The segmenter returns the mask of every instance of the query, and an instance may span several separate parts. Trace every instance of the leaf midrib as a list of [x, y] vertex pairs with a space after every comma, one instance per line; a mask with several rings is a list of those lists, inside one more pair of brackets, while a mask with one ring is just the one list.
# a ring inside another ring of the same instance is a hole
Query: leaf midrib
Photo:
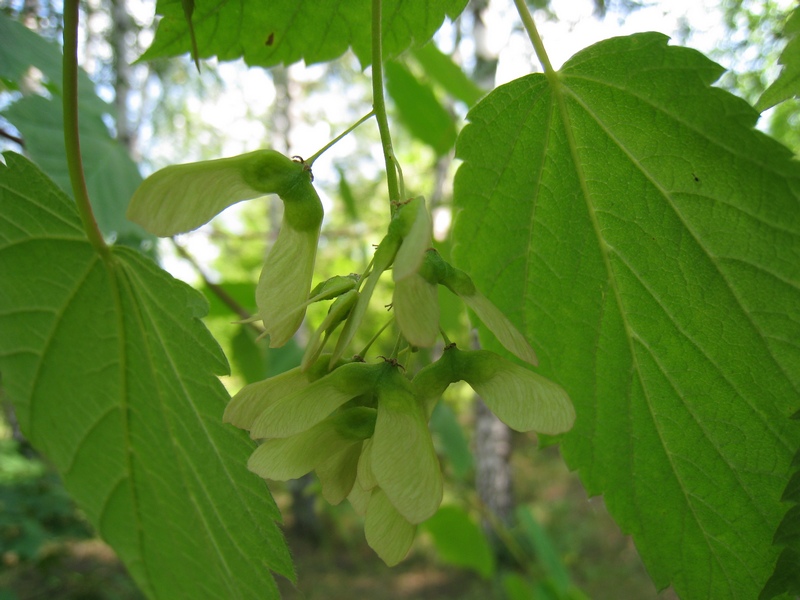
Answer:
[[[197, 482], [202, 481], [194, 470], [185, 450], [177, 440], [171, 419], [164, 412], [164, 407], [168, 402], [161, 387], [157, 385], [158, 403], [162, 422], [169, 431], [169, 440], [176, 452], [183, 459], [176, 461], [183, 483], [183, 487], [194, 508], [195, 513], [202, 521], [205, 527], [206, 538], [210, 540], [221, 565], [223, 565], [227, 576], [224, 581], [231, 598], [237, 597], [236, 590], [231, 589], [232, 572], [225, 555], [220, 549], [207, 523], [205, 514], [197, 503], [194, 493], [189, 492], [193, 489], [189, 484], [191, 478], [186, 471], [188, 466]], [[155, 354], [151, 347], [151, 338], [147, 333], [145, 322], [149, 321], [158, 330], [157, 321], [147, 309], [147, 305], [135, 291], [147, 288], [140, 285], [138, 289], [133, 280], [133, 274], [127, 269], [120, 269], [121, 277], [120, 288], [124, 287], [131, 302], [137, 309], [133, 316], [136, 320], [138, 332], [145, 345], [143, 353], [148, 363], [148, 369], [156, 381], [160, 379], [155, 375], [159, 371], [156, 365]], [[169, 366], [176, 381], [180, 382], [183, 399], [188, 401], [191, 397], [185, 387], [183, 380], [171, 359], [170, 355], [166, 350], [163, 354], [170, 359]], [[205, 486], [200, 484], [210, 505], [215, 506]], [[166, 349], [167, 345], [162, 341], [163, 337], [160, 331], [156, 342], [160, 342], [161, 347]], [[131, 448], [131, 441], [127, 439], [128, 448]], [[192, 402], [186, 402], [194, 408]], [[201, 421], [195, 413], [196, 420]]]
[[[663, 453], [670, 465], [671, 474], [683, 496], [685, 504], [691, 513], [697, 529], [702, 533], [710, 554], [718, 567], [725, 571], [712, 546], [711, 541], [688, 496], [668, 448], [662, 429], [656, 417], [646, 388], [643, 384], [642, 372], [633, 342], [635, 336], [626, 314], [611, 263], [609, 249], [601, 233], [594, 206], [591, 201], [591, 196], [578, 151], [565, 98], [568, 93], [591, 116], [615, 144], [630, 158], [630, 154], [584, 104], [569, 90], [560, 77], [548, 77], [563, 124], [570, 155], [585, 203], [587, 211], [602, 259], [606, 274], [606, 280], [613, 293], [625, 334], [631, 362], [647, 403], [649, 414], [658, 436]], [[648, 173], [642, 171], [649, 181], [664, 195], [663, 189], [652, 180]], [[691, 230], [687, 227], [695, 241], [707, 255], [706, 249], [699, 243]], [[684, 222], [670, 201], [670, 206], [684, 225]], [[741, 308], [741, 303], [731, 288], [731, 293]], [[723, 277], [729, 289], [731, 284]], [[709, 357], [703, 352], [704, 356], [713, 364]], [[632, 396], [628, 395], [629, 402]], [[632, 162], [638, 166], [638, 162]]]
[[[195, 405], [191, 400], [191, 394], [186, 388], [171, 355], [167, 353], [174, 379], [180, 382], [185, 403], [192, 411], [196, 421], [207, 439], [226, 475], [230, 488], [234, 490], [239, 500], [239, 508], [245, 508], [252, 523], [259, 523], [263, 516], [255, 515], [229, 471], [226, 460], [219, 454], [219, 446], [213, 442], [213, 438], [206, 427], [202, 415], [198, 413]], [[189, 458], [190, 452], [180, 445], [174, 432], [172, 423], [166, 414], [162, 416], [170, 431], [170, 441], [185, 459], [179, 463], [184, 478], [190, 477], [186, 471], [187, 465], [193, 479], [203, 491], [208, 504], [213, 508], [213, 513], [223, 530], [227, 530], [226, 520], [221, 517], [220, 509], [204, 483], [203, 474], [197, 472], [194, 464]], [[125, 270], [132, 297], [139, 299], [136, 303], [139, 308], [147, 312], [147, 316], [158, 332], [158, 336], [162, 347], [167, 348], [163, 334], [158, 326], [160, 321], [147, 311], [151, 302], [160, 306], [159, 298], [149, 293], [149, 287], [142, 285], [134, 286], [135, 273]], [[225, 555], [220, 549], [213, 534], [214, 529], [206, 526], [206, 532], [229, 576], [226, 581], [228, 586], [235, 584], [235, 575], [229, 564], [230, 560], [226, 560]], [[252, 559], [237, 541], [233, 539], [234, 544], [243, 560], [249, 563]], [[190, 496], [200, 518], [207, 522], [206, 515], [197, 503], [193, 493]], [[133, 290], [142, 290], [148, 294], [150, 302], [144, 301], [138, 294], [134, 294]], [[231, 591], [233, 597], [239, 597], [241, 591], [237, 588]], [[146, 352], [149, 359], [153, 356], [153, 352]], [[162, 401], [158, 405], [163, 408], [166, 401]], [[155, 373], [155, 365], [151, 362], [151, 368]], [[190, 332], [181, 327], [189, 337]], [[261, 592], [254, 590], [257, 597]]]

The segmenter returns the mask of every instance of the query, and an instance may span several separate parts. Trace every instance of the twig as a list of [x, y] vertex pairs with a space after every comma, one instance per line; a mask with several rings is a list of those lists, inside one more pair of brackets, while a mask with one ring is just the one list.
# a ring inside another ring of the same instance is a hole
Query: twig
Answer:
[[[203, 269], [186, 249], [176, 242], [175, 238], [170, 238], [173, 245], [180, 256], [192, 265], [207, 287], [227, 306], [234, 312], [241, 317], [243, 321], [247, 321], [252, 317], [251, 313], [242, 306], [221, 286], [211, 281], [206, 274]], [[264, 332], [263, 328], [253, 322], [246, 323], [254, 328], [260, 334]]]
[[20, 147], [24, 148], [25, 146], [24, 140], [20, 137], [14, 135], [10, 133], [5, 130], [0, 128], [0, 137], [4, 138], [13, 142], [19, 145]]

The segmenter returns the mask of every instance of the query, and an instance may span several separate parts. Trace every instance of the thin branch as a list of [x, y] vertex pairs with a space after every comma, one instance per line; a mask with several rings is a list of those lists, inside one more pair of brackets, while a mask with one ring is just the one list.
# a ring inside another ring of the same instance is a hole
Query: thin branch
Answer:
[[24, 140], [20, 137], [14, 135], [10, 133], [5, 130], [0, 128], [0, 137], [4, 138], [17, 144], [22, 148], [26, 147], [25, 146]]
[[[188, 262], [189, 262], [201, 278], [206, 286], [227, 306], [234, 312], [241, 317], [242, 321], [247, 321], [252, 318], [252, 314], [240, 304], [221, 286], [211, 281], [201, 267], [190, 253], [173, 238], [170, 238], [173, 245], [179, 255]], [[260, 334], [264, 333], [264, 329], [254, 322], [248, 322], [247, 324], [254, 328]]]

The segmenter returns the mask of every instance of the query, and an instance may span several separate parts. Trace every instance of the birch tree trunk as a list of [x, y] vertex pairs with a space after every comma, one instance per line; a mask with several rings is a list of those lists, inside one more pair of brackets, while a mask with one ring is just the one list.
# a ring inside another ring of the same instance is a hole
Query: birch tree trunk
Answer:
[[[474, 402], [475, 426], [474, 445], [477, 493], [483, 504], [502, 522], [508, 523], [514, 509], [511, 469], [510, 465], [511, 445], [511, 430], [494, 415], [477, 395]], [[476, 40], [475, 57], [475, 65], [472, 76], [475, 81], [484, 88], [494, 88], [498, 59], [488, 48], [488, 39], [482, 13], [488, 8], [489, 0], [471, 0], [468, 9], [473, 15], [473, 28], [472, 37]], [[475, 348], [479, 347], [475, 336]], [[485, 522], [484, 527], [489, 528]]]
[[510, 463], [511, 449], [511, 430], [491, 412], [480, 398], [476, 397], [474, 405], [475, 415], [475, 452], [476, 486], [478, 495], [483, 504], [503, 523], [509, 523], [514, 508], [512, 478]]
[[136, 133], [131, 127], [132, 121], [128, 102], [131, 89], [131, 70], [129, 65], [130, 53], [129, 45], [130, 33], [134, 31], [134, 24], [127, 10], [126, 0], [110, 0], [111, 29], [108, 40], [112, 50], [112, 64], [115, 94], [115, 110], [117, 138], [134, 156], [136, 144]]

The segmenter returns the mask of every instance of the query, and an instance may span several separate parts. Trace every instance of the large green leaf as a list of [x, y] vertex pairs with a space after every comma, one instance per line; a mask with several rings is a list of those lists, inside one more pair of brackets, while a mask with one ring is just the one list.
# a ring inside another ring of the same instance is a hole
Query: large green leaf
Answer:
[[[108, 130], [99, 116], [85, 115], [80, 121], [81, 151], [86, 173], [87, 186], [97, 221], [104, 234], [115, 236], [117, 240], [133, 241], [135, 246], [138, 240], [156, 239], [125, 217], [125, 211], [132, 195], [142, 180], [141, 175], [122, 144], [110, 137]], [[40, 96], [29, 96], [14, 103], [2, 113], [21, 133], [25, 142], [25, 149], [30, 158], [52, 178], [66, 194], [72, 195], [72, 191], [67, 166], [63, 129], [63, 122], [60, 99], [53, 99]]]
[[169, 276], [148, 259], [128, 248], [114, 248], [106, 258], [96, 253], [85, 238], [74, 204], [28, 160], [9, 152], [0, 170], [0, 359], [1, 380], [26, 436], [60, 471], [66, 487], [102, 536], [114, 547], [143, 591], [151, 598], [261, 598], [278, 596], [269, 568], [292, 578], [291, 562], [282, 537], [273, 521], [281, 517], [262, 481], [245, 470], [246, 459], [254, 447], [244, 434], [220, 422], [228, 396], [215, 374], [227, 372], [227, 361], [199, 319], [208, 309], [203, 296]]
[[[248, 65], [267, 67], [304, 60], [307, 64], [332, 60], [351, 48], [364, 66], [371, 63], [371, 0], [338, 0], [323, 2], [308, 0], [272, 0], [268, 2], [253, 0], [196, 0], [192, 20], [201, 59], [216, 56], [223, 61], [234, 60], [243, 57]], [[468, 0], [384, 0], [382, 16], [384, 54], [389, 57], [395, 56], [413, 44], [420, 45], [429, 40], [447, 15], [454, 19], [464, 8]], [[158, 0], [157, 13], [163, 15], [152, 45], [141, 58], [147, 60], [159, 57], [180, 55], [192, 51], [191, 37], [181, 0]]]
[[[1, 113], [22, 133], [26, 154], [70, 196], [72, 191], [67, 168], [61, 101], [62, 55], [57, 45], [42, 38], [22, 25], [0, 14], [0, 37], [4, 42], [0, 47], [0, 77], [17, 85], [32, 66], [36, 67], [44, 76], [44, 83], [54, 96], [28, 95], [10, 105]], [[83, 70], [78, 71], [78, 90], [80, 113], [81, 150], [87, 181], [87, 186], [98, 223], [104, 234], [137, 247], [144, 239], [152, 242], [156, 239], [124, 216], [131, 196], [143, 179], [123, 144], [111, 137], [102, 115], [111, 113], [111, 107], [96, 95], [93, 84]]]
[[455, 258], [475, 279], [478, 286], [520, 326], [539, 354], [542, 373], [564, 385], [576, 405], [577, 423], [562, 439], [565, 458], [579, 472], [590, 494], [602, 494], [622, 530], [631, 534], [658, 588], [673, 585], [683, 598], [755, 598], [765, 583], [779, 554], [771, 539], [788, 507], [780, 502], [800, 433], [790, 418], [800, 402], [800, 168], [785, 148], [753, 129], [758, 114], [741, 100], [710, 86], [722, 70], [695, 51], [667, 46], [667, 38], [655, 33], [604, 41], [575, 55], [558, 74], [526, 76], [496, 89], [467, 115], [470, 122], [457, 141], [457, 155], [465, 161], [456, 176]]

